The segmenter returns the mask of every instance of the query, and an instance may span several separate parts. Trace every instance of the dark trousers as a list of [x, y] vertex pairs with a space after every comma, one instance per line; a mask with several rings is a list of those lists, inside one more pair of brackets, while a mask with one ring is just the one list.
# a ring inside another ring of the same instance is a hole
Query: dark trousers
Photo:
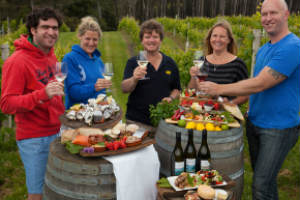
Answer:
[[252, 194], [253, 200], [278, 200], [277, 180], [277, 176], [282, 165], [288, 153], [293, 147], [297, 142], [299, 134], [299, 126], [285, 129], [281, 130], [277, 129], [270, 129], [260, 128], [254, 125], [247, 119], [246, 134], [248, 139], [250, 156], [252, 168], [254, 172], [253, 178], [252, 189]]

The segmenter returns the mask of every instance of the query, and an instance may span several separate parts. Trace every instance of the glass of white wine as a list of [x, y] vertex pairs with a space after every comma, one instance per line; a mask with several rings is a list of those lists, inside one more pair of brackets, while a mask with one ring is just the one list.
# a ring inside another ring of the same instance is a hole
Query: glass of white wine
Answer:
[[[145, 51], [140, 51], [138, 56], [138, 60], [137, 61], [138, 65], [145, 69], [146, 69], [149, 62], [147, 59], [147, 52]], [[139, 80], [147, 80], [151, 78], [149, 77], [144, 77]]]
[[65, 62], [56, 62], [54, 69], [54, 73], [55, 77], [58, 82], [63, 82], [65, 79], [67, 75], [68, 69], [67, 63]]
[[[104, 65], [104, 71], [103, 75], [106, 80], [111, 80], [112, 77], [114, 73], [113, 70], [113, 64], [109, 62], [106, 62]], [[109, 92], [110, 93], [112, 92], [110, 91], [112, 90], [108, 89], [106, 91], [107, 96]]]

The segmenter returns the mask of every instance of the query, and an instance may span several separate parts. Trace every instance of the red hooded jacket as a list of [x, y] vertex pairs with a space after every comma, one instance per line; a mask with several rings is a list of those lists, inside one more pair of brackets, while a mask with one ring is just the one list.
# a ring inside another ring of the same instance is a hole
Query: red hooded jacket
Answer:
[[0, 105], [2, 112], [9, 114], [15, 114], [16, 130], [16, 139], [19, 140], [30, 138], [49, 136], [55, 134], [59, 131], [61, 124], [58, 117], [64, 112], [64, 107], [62, 97], [58, 96], [49, 99], [44, 88], [50, 80], [54, 79], [54, 77], [50, 67], [57, 61], [53, 47], [47, 55], [29, 42], [27, 36], [23, 35], [14, 42], [16, 49], [15, 51], [5, 62], [2, 69], [2, 87]]

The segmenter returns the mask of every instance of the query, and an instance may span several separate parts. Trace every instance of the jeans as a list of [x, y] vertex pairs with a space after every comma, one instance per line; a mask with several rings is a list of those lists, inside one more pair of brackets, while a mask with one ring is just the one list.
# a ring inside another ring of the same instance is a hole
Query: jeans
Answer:
[[252, 168], [254, 173], [253, 177], [252, 190], [252, 200], [278, 200], [277, 180], [277, 176], [282, 165], [288, 153], [297, 142], [299, 134], [299, 126], [285, 129], [281, 130], [272, 128], [270, 129], [260, 128], [254, 125], [247, 119], [246, 134], [248, 139], [251, 162]]
[[48, 157], [50, 143], [59, 135], [57, 134], [49, 136], [36, 138], [31, 138], [18, 141], [17, 142], [18, 147], [21, 158], [24, 165], [26, 176], [26, 182], [27, 190], [29, 194], [42, 194], [43, 187], [44, 183], [44, 179]]

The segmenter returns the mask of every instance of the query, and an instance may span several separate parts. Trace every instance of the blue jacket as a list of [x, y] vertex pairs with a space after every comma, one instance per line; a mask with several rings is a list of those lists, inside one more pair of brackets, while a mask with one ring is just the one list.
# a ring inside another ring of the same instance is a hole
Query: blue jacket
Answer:
[[92, 59], [88, 55], [79, 45], [72, 46], [72, 51], [64, 56], [63, 61], [68, 63], [68, 73], [64, 83], [65, 91], [65, 106], [67, 110], [73, 105], [77, 103], [87, 103], [88, 98], [95, 98], [101, 93], [105, 93], [104, 89], [97, 92], [94, 85], [98, 78], [104, 78], [102, 74], [104, 71], [104, 64], [100, 58], [101, 54], [97, 49], [93, 53]]

